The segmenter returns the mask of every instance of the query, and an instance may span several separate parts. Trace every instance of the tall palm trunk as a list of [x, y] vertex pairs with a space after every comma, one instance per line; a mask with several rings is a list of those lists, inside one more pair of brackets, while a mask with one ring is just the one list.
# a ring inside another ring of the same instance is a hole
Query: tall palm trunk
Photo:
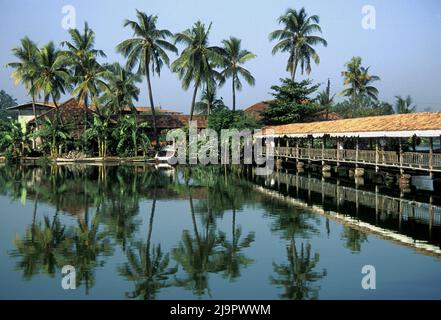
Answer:
[[194, 110], [195, 104], [197, 93], [198, 88], [199, 84], [197, 81], [195, 84], [192, 100], [190, 115], [190, 121], [194, 120], [193, 119]]
[[[32, 103], [33, 113], [37, 130], [39, 129], [38, 121], [37, 116], [35, 100], [35, 94], [33, 89], [31, 89]], [[34, 84], [32, 80], [31, 82], [31, 88], [35, 87], [34, 86]]]
[[235, 111], [236, 107], [236, 95], [235, 80], [235, 76], [234, 74], [232, 80], [232, 84], [233, 100], [233, 109], [232, 107], [233, 112]]
[[291, 76], [292, 77], [292, 81], [295, 81], [295, 76], [298, 65], [298, 62], [296, 58], [295, 60]]
[[157, 149], [159, 145], [158, 136], [156, 124], [156, 115], [154, 103], [153, 98], [151, 83], [149, 62], [147, 58], [146, 59], [145, 63], [146, 65], [146, 74], [148, 89], [149, 98], [150, 102], [153, 120], [153, 125], [154, 139], [156, 142], [156, 147]]
[[54, 105], [56, 109], [57, 117], [57, 121], [60, 120], [61, 125], [64, 126], [63, 121], [61, 117], [59, 107], [53, 94], [52, 93], [52, 97]]

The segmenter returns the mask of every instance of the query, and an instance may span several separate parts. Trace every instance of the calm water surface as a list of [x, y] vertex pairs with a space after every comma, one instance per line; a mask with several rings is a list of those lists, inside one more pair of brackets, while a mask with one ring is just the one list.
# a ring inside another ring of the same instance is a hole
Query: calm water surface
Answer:
[[[0, 299], [316, 299], [339, 299], [416, 298], [441, 299], [441, 267], [439, 215], [438, 207], [415, 201], [409, 201], [366, 190], [361, 190], [308, 176], [288, 173], [264, 178], [234, 173], [225, 175], [222, 167], [163, 170], [140, 166], [101, 167], [89, 166], [0, 166]], [[77, 290], [64, 290], [61, 286], [61, 269], [65, 264], [76, 267]], [[373, 265], [376, 270], [376, 290], [362, 290], [363, 265]], [[352, 223], [344, 220], [351, 215]], [[400, 210], [395, 211], [398, 202]]]

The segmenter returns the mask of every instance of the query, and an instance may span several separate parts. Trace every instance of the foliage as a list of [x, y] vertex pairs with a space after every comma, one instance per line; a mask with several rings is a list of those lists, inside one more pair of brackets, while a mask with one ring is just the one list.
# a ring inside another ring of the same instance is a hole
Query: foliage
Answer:
[[223, 48], [223, 52], [224, 58], [222, 62], [222, 67], [223, 69], [221, 73], [222, 77], [223, 77], [220, 84], [223, 85], [228, 77], [232, 79], [232, 85], [233, 101], [232, 110], [235, 111], [236, 109], [236, 90], [242, 90], [242, 82], [240, 81], [240, 77], [243, 77], [250, 86], [254, 86], [255, 80], [250, 71], [241, 66], [248, 61], [256, 57], [256, 55], [247, 50], [241, 49], [241, 40], [235, 37], [231, 37], [227, 40], [222, 40]]
[[411, 113], [415, 112], [417, 107], [413, 105], [413, 101], [411, 96], [409, 95], [405, 98], [404, 98], [400, 96], [396, 96], [395, 109], [396, 113], [400, 114], [404, 114]]
[[148, 150], [151, 145], [147, 134], [147, 130], [149, 127], [149, 123], [144, 123], [138, 124], [136, 117], [127, 115], [121, 118], [112, 134], [117, 144], [116, 150], [118, 154], [125, 156], [137, 156], [140, 148], [145, 156]]
[[29, 127], [23, 126], [19, 121], [9, 121], [0, 123], [0, 151], [4, 151], [9, 154], [15, 157], [25, 156], [31, 149], [31, 143], [29, 131]]
[[233, 111], [225, 107], [220, 107], [213, 111], [208, 120], [208, 127], [219, 133], [222, 129], [239, 129], [237, 130], [249, 129], [251, 130], [259, 127], [259, 125], [255, 119], [255, 118], [246, 114], [241, 110], [237, 111]]
[[288, 78], [281, 79], [282, 84], [279, 86], [272, 86], [271, 88], [274, 92], [271, 94], [274, 96], [275, 100], [270, 103], [269, 107], [262, 112], [263, 122], [265, 124], [272, 125], [298, 122], [302, 122], [303, 119], [318, 110], [317, 106], [312, 102], [311, 95], [318, 89], [319, 85], [312, 85], [311, 80], [304, 80], [300, 82], [296, 82]]
[[200, 101], [197, 102], [195, 106], [195, 111], [200, 115], [206, 115], [208, 116], [216, 109], [225, 107], [223, 100], [217, 98], [217, 93], [215, 88], [211, 89], [213, 90], [207, 90], [207, 89], [203, 91], [200, 97]]
[[369, 74], [369, 67], [362, 67], [362, 57], [353, 57], [349, 62], [345, 64], [346, 70], [341, 73], [344, 78], [344, 85], [349, 87], [341, 91], [341, 95], [350, 97], [354, 98], [356, 96], [365, 95], [375, 100], [379, 99], [378, 98], [378, 89], [371, 85], [374, 82], [381, 79], [377, 76]]
[[386, 102], [375, 100], [363, 95], [359, 95], [345, 101], [336, 104], [331, 110], [335, 112], [344, 118], [352, 118], [361, 117], [393, 114], [394, 112], [392, 105]]
[[327, 47], [327, 41], [319, 36], [313, 34], [317, 32], [321, 33], [322, 31], [319, 25], [319, 17], [316, 15], [309, 16], [303, 7], [299, 11], [292, 9], [288, 9], [285, 14], [279, 17], [278, 23], [283, 25], [283, 29], [276, 30], [270, 33], [269, 37], [271, 41], [277, 40], [278, 42], [274, 47], [272, 51], [273, 55], [278, 52], [288, 52], [289, 54], [286, 70], [290, 72], [292, 81], [294, 80], [297, 69], [300, 63], [300, 66], [302, 75], [305, 70], [308, 75], [311, 71], [311, 59], [317, 64], [321, 61], [313, 46], [320, 44]]
[[175, 43], [181, 43], [185, 45], [185, 48], [177, 59], [171, 65], [172, 71], [177, 73], [182, 85], [183, 89], [187, 90], [193, 82], [194, 88], [190, 113], [190, 118], [193, 118], [196, 97], [198, 88], [205, 83], [209, 91], [213, 87], [215, 81], [223, 79], [221, 74], [214, 69], [224, 62], [223, 51], [220, 47], [214, 46], [210, 46], [208, 38], [211, 30], [211, 23], [207, 29], [202, 22], [197, 21], [191, 29], [187, 29], [175, 35]]
[[137, 10], [136, 14], [138, 21], [129, 20], [125, 20], [124, 27], [130, 27], [133, 32], [133, 38], [122, 41], [117, 47], [117, 51], [123, 54], [127, 59], [127, 69], [131, 70], [138, 64], [137, 75], [146, 75], [149, 97], [153, 118], [153, 124], [154, 138], [157, 139], [156, 118], [155, 107], [154, 103], [150, 75], [156, 73], [159, 77], [161, 69], [164, 64], [169, 65], [169, 58], [165, 50], [178, 54], [177, 48], [166, 39], [172, 37], [172, 33], [168, 30], [164, 29], [157, 29], [157, 23], [158, 17], [153, 15], [148, 15], [145, 13]]
[[11, 112], [6, 110], [6, 109], [17, 105], [16, 99], [14, 98], [3, 90], [0, 90], [0, 120], [5, 120], [9, 117], [11, 117], [15, 114]]
[[71, 138], [69, 133], [64, 126], [60, 124], [58, 117], [53, 120], [48, 118], [44, 118], [40, 127], [33, 135], [33, 137], [38, 138], [42, 138], [43, 149], [49, 149], [51, 157], [57, 157], [60, 153], [61, 150], [67, 143]]

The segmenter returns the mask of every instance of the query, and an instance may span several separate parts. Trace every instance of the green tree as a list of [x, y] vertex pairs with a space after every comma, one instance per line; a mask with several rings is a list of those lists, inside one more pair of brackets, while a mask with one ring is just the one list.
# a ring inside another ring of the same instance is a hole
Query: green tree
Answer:
[[330, 89], [330, 81], [328, 78], [327, 86], [325, 90], [321, 92], [319, 92], [316, 99], [319, 106], [321, 108], [326, 111], [326, 119], [328, 119], [330, 110], [333, 106], [335, 95], [331, 96]]
[[413, 104], [413, 100], [411, 96], [409, 95], [405, 98], [404, 98], [400, 96], [396, 96], [395, 109], [396, 113], [399, 114], [404, 114], [411, 113], [415, 112], [417, 107]]
[[31, 149], [30, 131], [28, 127], [23, 125], [19, 122], [15, 121], [10, 121], [3, 124], [2, 132], [1, 130], [0, 135], [0, 145], [6, 152], [14, 157], [20, 157], [26, 155]]
[[313, 105], [310, 95], [312, 94], [318, 89], [319, 85], [312, 85], [311, 80], [304, 80], [300, 82], [296, 82], [291, 79], [287, 78], [285, 79], [281, 79], [282, 84], [279, 86], [272, 86], [274, 99], [267, 108], [262, 113], [262, 120], [264, 124], [273, 125], [298, 122], [302, 122], [304, 118], [319, 110], [314, 103]]
[[370, 67], [362, 67], [362, 57], [353, 57], [350, 61], [345, 64], [346, 70], [341, 73], [344, 79], [344, 85], [349, 87], [340, 92], [341, 95], [350, 97], [354, 100], [356, 96], [365, 95], [375, 100], [379, 99], [378, 98], [378, 89], [371, 85], [374, 82], [381, 79], [377, 76], [368, 74]]
[[70, 75], [66, 66], [66, 56], [60, 51], [55, 48], [53, 42], [50, 42], [40, 49], [40, 71], [35, 81], [35, 88], [37, 92], [40, 91], [43, 93], [44, 101], [47, 103], [51, 98], [56, 108], [57, 118], [58, 121], [59, 116], [58, 101], [61, 95], [66, 93], [66, 88], [69, 88]]
[[313, 47], [320, 44], [326, 47], [328, 42], [319, 36], [313, 34], [322, 32], [319, 22], [320, 18], [316, 15], [309, 16], [303, 7], [299, 11], [292, 9], [288, 9], [285, 14], [278, 18], [278, 23], [283, 25], [283, 29], [276, 30], [269, 34], [269, 39], [272, 41], [277, 40], [278, 42], [273, 48], [272, 53], [275, 54], [278, 52], [288, 52], [289, 56], [286, 70], [290, 72], [292, 81], [294, 80], [299, 63], [302, 75], [305, 71], [308, 75], [311, 71], [311, 59], [318, 65], [320, 61], [319, 56]]
[[35, 104], [36, 90], [34, 85], [37, 77], [40, 71], [40, 53], [36, 44], [26, 36], [20, 40], [21, 46], [12, 49], [12, 54], [20, 61], [10, 63], [7, 65], [15, 70], [12, 73], [12, 77], [16, 83], [20, 83], [24, 84], [28, 92], [32, 99], [32, 103], [33, 111], [34, 116], [36, 125], [38, 128], [38, 122], [36, 109]]
[[130, 71], [138, 64], [137, 74], [144, 74], [147, 80], [148, 91], [153, 120], [153, 127], [154, 137], [156, 141], [158, 136], [156, 122], [156, 116], [151, 83], [151, 75], [156, 73], [159, 77], [161, 69], [164, 64], [169, 65], [169, 59], [166, 50], [176, 53], [178, 52], [174, 45], [166, 40], [172, 36], [171, 31], [164, 29], [157, 29], [157, 23], [158, 17], [153, 15], [148, 15], [137, 10], [137, 14], [138, 21], [125, 20], [124, 27], [128, 26], [132, 29], [134, 37], [123, 41], [117, 47], [117, 51], [121, 52], [127, 59], [127, 67]]
[[107, 104], [112, 107], [116, 107], [121, 117], [121, 113], [124, 107], [130, 107], [135, 114], [136, 110], [134, 107], [133, 100], [137, 101], [141, 90], [135, 85], [141, 82], [141, 78], [139, 75], [135, 74], [123, 67], [119, 63], [115, 63], [108, 66], [107, 67], [110, 72], [106, 77], [107, 85], [107, 89], [103, 97]]
[[108, 144], [111, 130], [108, 119], [106, 119], [96, 114], [95, 114], [93, 118], [93, 122], [90, 128], [87, 129], [84, 134], [87, 140], [92, 141], [97, 143], [98, 147], [98, 157], [106, 157], [107, 155]]
[[332, 110], [344, 118], [351, 118], [372, 116], [385, 115], [389, 115], [394, 113], [393, 106], [386, 102], [375, 100], [367, 96], [363, 95], [358, 95], [354, 97], [342, 102], [338, 103], [333, 106]]
[[151, 144], [148, 135], [147, 131], [149, 127], [149, 124], [145, 122], [138, 125], [137, 117], [127, 115], [120, 119], [117, 125], [116, 130], [113, 130], [113, 136], [117, 142], [117, 149], [118, 154], [130, 155], [137, 156], [140, 148], [143, 152], [144, 156], [146, 155]]
[[239, 129], [237, 130], [249, 129], [251, 130], [260, 127], [255, 118], [245, 113], [241, 110], [237, 111], [233, 111], [225, 107], [220, 106], [220, 107], [215, 109], [208, 119], [208, 127], [214, 130], [219, 133], [223, 129]]
[[16, 99], [14, 98], [3, 90], [0, 90], [0, 121], [5, 120], [13, 115], [14, 114], [8, 111], [7, 112], [7, 108], [13, 107], [17, 105]]
[[250, 86], [254, 86], [255, 80], [250, 71], [241, 66], [251, 59], [255, 58], [256, 55], [247, 50], [241, 49], [241, 40], [234, 37], [230, 37], [230, 39], [222, 41], [224, 52], [224, 58], [222, 64], [223, 69], [221, 73], [224, 79], [231, 78], [232, 80], [232, 87], [233, 101], [232, 110], [235, 111], [236, 109], [236, 90], [242, 90], [242, 83], [239, 76], [243, 77]]
[[50, 156], [56, 158], [59, 154], [63, 146], [65, 146], [70, 137], [69, 131], [62, 125], [60, 123], [57, 118], [52, 120], [46, 117], [42, 121], [40, 128], [32, 135], [35, 137], [40, 137], [44, 142], [44, 144], [48, 144], [50, 151]]
[[222, 99], [223, 98], [219, 99], [217, 97], [217, 91], [214, 87], [212, 90], [207, 90], [207, 89], [203, 91], [200, 97], [200, 101], [197, 102], [195, 106], [195, 110], [197, 114], [202, 115], [210, 116], [211, 113], [219, 108], [221, 108], [225, 107], [225, 105]]
[[67, 47], [68, 51], [62, 51], [71, 69], [72, 81], [75, 87], [72, 94], [77, 96], [77, 99], [83, 104], [84, 114], [84, 126], [87, 130], [88, 119], [87, 117], [89, 102], [94, 100], [98, 96], [100, 92], [106, 89], [106, 85], [103, 78], [109, 75], [108, 71], [96, 61], [98, 57], [106, 57], [105, 53], [101, 50], [94, 49], [95, 38], [95, 34], [85, 22], [83, 34], [77, 29], [70, 29], [69, 33], [71, 37], [71, 41], [65, 41], [61, 44]]
[[198, 20], [191, 29], [187, 29], [175, 35], [175, 43], [181, 43], [186, 46], [179, 57], [172, 63], [172, 71], [177, 73], [182, 83], [182, 87], [187, 90], [193, 82], [193, 93], [190, 114], [190, 120], [193, 119], [197, 93], [198, 89], [205, 83], [207, 84], [207, 90], [211, 90], [214, 85], [214, 79], [222, 80], [221, 74], [215, 71], [215, 67], [219, 66], [223, 60], [223, 51], [220, 47], [214, 46], [209, 46], [209, 39], [208, 39], [212, 24], [207, 28]]

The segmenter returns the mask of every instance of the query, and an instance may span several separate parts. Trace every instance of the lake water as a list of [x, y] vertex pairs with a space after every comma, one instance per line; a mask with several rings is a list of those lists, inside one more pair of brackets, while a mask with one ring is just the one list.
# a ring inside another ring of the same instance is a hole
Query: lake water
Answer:
[[[114, 167], [69, 165], [63, 166], [0, 166], [0, 299], [409, 299], [441, 299], [441, 254], [440, 209], [435, 200], [411, 194], [403, 197], [380, 190], [293, 172], [280, 172], [268, 177], [254, 176], [250, 170], [225, 174], [223, 167], [182, 167], [169, 170], [160, 170], [145, 166], [122, 166]], [[76, 290], [62, 289], [62, 268], [67, 265], [75, 267]], [[367, 265], [375, 267], [374, 290], [364, 290], [362, 268]]]

